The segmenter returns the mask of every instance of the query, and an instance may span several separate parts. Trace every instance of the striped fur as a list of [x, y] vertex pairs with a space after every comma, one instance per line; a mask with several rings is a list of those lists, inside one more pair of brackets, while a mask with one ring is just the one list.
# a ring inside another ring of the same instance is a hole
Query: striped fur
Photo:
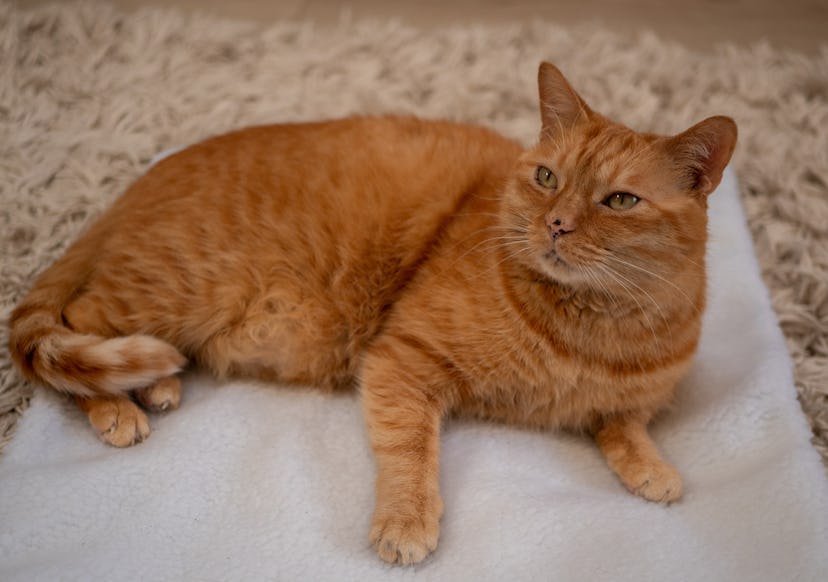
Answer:
[[[133, 186], [35, 285], [11, 318], [11, 351], [20, 370], [31, 379], [73, 394], [105, 441], [127, 447], [150, 434], [145, 415], [125, 392], [136, 389], [139, 403], [159, 410], [178, 405], [180, 385], [175, 377], [186, 358], [220, 376], [239, 375], [334, 388], [359, 386], [369, 437], [378, 462], [377, 501], [370, 537], [382, 559], [402, 563], [418, 562], [437, 546], [442, 503], [439, 492], [439, 430], [445, 415], [462, 414], [545, 428], [564, 427], [591, 433], [624, 486], [646, 499], [664, 503], [679, 499], [683, 486], [677, 471], [661, 458], [645, 427], [668, 404], [696, 349], [704, 306], [707, 197], [717, 185], [735, 144], [737, 128], [729, 118], [711, 117], [675, 137], [636, 133], [592, 111], [553, 65], [542, 64], [539, 75], [542, 126], [539, 142], [529, 150], [488, 130], [461, 124], [396, 117], [368, 118], [250, 128], [208, 140], [163, 159]], [[611, 209], [608, 198], [618, 192], [637, 196], [640, 202], [626, 209]], [[538, 181], [539, 166], [557, 180]]]

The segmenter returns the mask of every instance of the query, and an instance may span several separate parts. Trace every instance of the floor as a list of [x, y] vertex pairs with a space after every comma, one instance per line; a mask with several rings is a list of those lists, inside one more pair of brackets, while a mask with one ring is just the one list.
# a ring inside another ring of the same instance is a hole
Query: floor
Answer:
[[[104, 0], [131, 10], [143, 5], [177, 6], [191, 10], [200, 10], [227, 17], [262, 20], [289, 19], [309, 19], [325, 24], [335, 23], [345, 9], [354, 17], [394, 17], [420, 26], [436, 26], [447, 24], [487, 23], [549, 19], [564, 23], [596, 21], [629, 33], [647, 28], [696, 49], [704, 50], [716, 43], [732, 41], [742, 44], [768, 39], [775, 47], [786, 47], [810, 53], [816, 52], [820, 45], [828, 46], [828, 0], [509, 0], [421, 0], [404, 2], [397, 0], [350, 0], [343, 2], [328, 0]], [[25, 4], [40, 4], [56, 0], [21, 0]]]

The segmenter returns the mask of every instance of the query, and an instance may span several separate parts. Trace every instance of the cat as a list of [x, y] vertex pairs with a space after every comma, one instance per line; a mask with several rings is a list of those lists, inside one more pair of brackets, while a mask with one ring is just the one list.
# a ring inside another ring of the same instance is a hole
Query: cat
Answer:
[[716, 187], [736, 145], [737, 127], [730, 117], [713, 116], [672, 137], [638, 133], [593, 112], [554, 65], [542, 62], [538, 74], [541, 126], [538, 144], [528, 148], [482, 127], [407, 117], [356, 117], [322, 122], [253, 127], [206, 140], [165, 158], [138, 179], [56, 263], [42, 274], [10, 318], [10, 350], [23, 376], [73, 396], [105, 443], [120, 447], [140, 442], [151, 432], [143, 408], [161, 411], [179, 406], [181, 387], [177, 375], [189, 361], [221, 377], [241, 376], [334, 389], [357, 388], [378, 470], [370, 539], [382, 560], [404, 564], [419, 562], [437, 547], [443, 504], [437, 487], [441, 421], [449, 414], [590, 433], [624, 486], [645, 499], [668, 504], [682, 496], [682, 479], [663, 458], [646, 431], [651, 419], [670, 404], [676, 385], [689, 368], [699, 339], [706, 284], [707, 197]]

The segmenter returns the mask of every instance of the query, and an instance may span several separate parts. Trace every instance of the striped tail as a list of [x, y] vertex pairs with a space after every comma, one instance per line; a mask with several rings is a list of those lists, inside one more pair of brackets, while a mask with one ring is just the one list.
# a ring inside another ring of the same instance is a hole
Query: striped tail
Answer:
[[57, 390], [84, 397], [107, 394], [118, 394], [130, 390], [148, 386], [180, 371], [186, 362], [185, 357], [172, 345], [162, 340], [146, 335], [134, 335], [112, 338], [89, 334], [77, 333], [65, 325], [62, 314], [65, 307], [77, 291], [81, 281], [86, 277], [89, 253], [84, 253], [82, 238], [65, 256], [42, 275], [29, 294], [11, 314], [9, 348], [13, 360], [26, 379], [48, 385]]

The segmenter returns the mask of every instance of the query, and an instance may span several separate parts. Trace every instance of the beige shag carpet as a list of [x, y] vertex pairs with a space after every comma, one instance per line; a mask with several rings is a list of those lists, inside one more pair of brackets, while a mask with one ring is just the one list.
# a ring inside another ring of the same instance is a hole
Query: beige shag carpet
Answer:
[[0, 447], [8, 441], [32, 391], [11, 367], [7, 350], [7, 316], [34, 280], [135, 177], [141, 174], [155, 153], [243, 125], [341, 116], [353, 113], [403, 112], [486, 124], [528, 143], [534, 140], [538, 126], [535, 78], [540, 60], [555, 61], [596, 109], [637, 129], [674, 133], [710, 114], [728, 114], [736, 119], [741, 133], [734, 164], [764, 277], [793, 358], [801, 404], [813, 427], [815, 445], [828, 460], [828, 44], [815, 56], [779, 51], [762, 44], [746, 48], [721, 46], [701, 55], [651, 35], [620, 36], [599, 28], [564, 28], [552, 22], [420, 30], [395, 23], [343, 20], [337, 27], [325, 29], [301, 22], [241, 23], [152, 9], [126, 14], [96, 3], [64, 3], [30, 9], [0, 0], [0, 344]]

